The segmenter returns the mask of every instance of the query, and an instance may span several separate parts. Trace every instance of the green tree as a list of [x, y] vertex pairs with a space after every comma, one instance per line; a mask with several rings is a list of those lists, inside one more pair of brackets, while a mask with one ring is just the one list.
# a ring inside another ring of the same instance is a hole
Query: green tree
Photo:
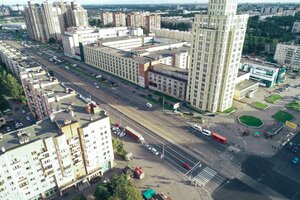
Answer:
[[107, 186], [104, 184], [99, 184], [96, 188], [94, 195], [94, 196], [96, 199], [97, 200], [108, 200], [111, 195], [111, 194], [108, 190]]
[[74, 200], [87, 200], [85, 196], [81, 193], [81, 194], [73, 199]]
[[125, 185], [118, 185], [116, 189], [115, 187], [115, 192], [114, 194], [115, 196], [120, 198], [120, 200], [129, 200], [127, 199], [134, 200], [143, 200], [142, 195], [141, 197], [141, 192], [136, 189], [130, 182], [129, 184]]
[[6, 82], [9, 94], [9, 96], [13, 97], [14, 99], [18, 99], [23, 92], [22, 87], [19, 83], [16, 78], [15, 78], [10, 74], [9, 73], [6, 77]]
[[114, 196], [109, 197], [108, 200], [121, 200], [119, 197], [114, 195]]
[[113, 139], [112, 141], [113, 149], [117, 152], [119, 153], [122, 152], [124, 146], [122, 141], [118, 139]]

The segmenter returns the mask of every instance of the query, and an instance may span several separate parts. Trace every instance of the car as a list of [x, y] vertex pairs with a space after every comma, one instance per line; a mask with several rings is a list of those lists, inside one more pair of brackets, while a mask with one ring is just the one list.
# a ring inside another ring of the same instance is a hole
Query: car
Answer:
[[99, 89], [99, 86], [98, 85], [94, 87], [98, 88], [96, 89]]
[[299, 158], [298, 157], [294, 157], [291, 162], [296, 165], [297, 164], [299, 163]]
[[195, 130], [202, 131], [202, 127], [196, 124], [195, 124], [192, 126]]
[[207, 130], [208, 129], [204, 129], [200, 132], [203, 134], [207, 136], [210, 136], [211, 135], [211, 131]]
[[127, 134], [126, 133], [122, 131], [119, 136], [122, 137], [123, 137]]
[[101, 78], [103, 76], [101, 75], [97, 75], [96, 78]]
[[152, 104], [148, 102], [145, 104], [150, 108], [152, 108]]
[[29, 116], [26, 117], [26, 118], [29, 122], [31, 120]]
[[9, 126], [7, 126], [6, 129], [7, 132], [10, 132], [11, 130]]
[[184, 168], [188, 170], [191, 170], [193, 168], [186, 162], [184, 162], [183, 165]]
[[24, 114], [27, 112], [23, 109], [22, 112]]
[[97, 177], [92, 178], [89, 182], [92, 184], [99, 182], [101, 179], [98, 175]]
[[155, 155], [159, 155], [159, 152], [153, 147], [152, 146], [151, 152], [155, 154]]
[[299, 147], [298, 146], [294, 146], [291, 150], [292, 152], [296, 154], [297, 152], [298, 154]]
[[96, 86], [97, 84], [95, 81], [94, 85]]
[[151, 151], [152, 149], [152, 147], [148, 144], [146, 144], [145, 147], [149, 150]]

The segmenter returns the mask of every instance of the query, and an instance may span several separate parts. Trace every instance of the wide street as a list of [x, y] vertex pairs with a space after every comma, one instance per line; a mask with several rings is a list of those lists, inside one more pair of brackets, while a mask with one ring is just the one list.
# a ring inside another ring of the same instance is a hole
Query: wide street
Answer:
[[[101, 107], [107, 110], [109, 116], [123, 125], [127, 125], [131, 126], [145, 136], [146, 141], [157, 148], [161, 152], [164, 147], [165, 160], [168, 160], [170, 165], [183, 175], [187, 172], [182, 166], [183, 162], [188, 162], [192, 167], [197, 163], [202, 162], [201, 167], [197, 167], [192, 173], [199, 185], [204, 185], [209, 182], [201, 183], [203, 176], [207, 178], [208, 173], [211, 179], [216, 178], [216, 188], [227, 178], [233, 178], [237, 177], [243, 182], [249, 185], [266, 196], [272, 196], [272, 199], [285, 199], [284, 197], [268, 187], [261, 185], [258, 181], [251, 178], [241, 172], [240, 164], [244, 160], [238, 160], [234, 159], [244, 152], [241, 150], [235, 151], [236, 148], [231, 145], [222, 145], [202, 135], [200, 136], [191, 129], [190, 125], [167, 114], [161, 108], [157, 107], [149, 108], [145, 106], [146, 100], [136, 96], [132, 93], [129, 86], [117, 81], [119, 85], [115, 90], [101, 84], [99, 89], [95, 88], [92, 80], [80, 75], [76, 75], [64, 68], [56, 65], [42, 57], [27, 51], [30, 56], [44, 67], [50, 70], [54, 71], [56, 77], [86, 97], [89, 97], [92, 93], [92, 98], [101, 103]], [[15, 42], [10, 41], [10, 44], [18, 48], [24, 48]], [[188, 173], [185, 177], [189, 177]], [[264, 188], [262, 191], [260, 188]]]

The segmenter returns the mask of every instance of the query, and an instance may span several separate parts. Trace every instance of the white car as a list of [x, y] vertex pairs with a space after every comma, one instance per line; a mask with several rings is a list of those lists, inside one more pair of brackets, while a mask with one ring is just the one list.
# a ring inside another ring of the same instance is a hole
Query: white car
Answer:
[[148, 144], [146, 144], [145, 147], [149, 150], [151, 151], [152, 149], [152, 147]]
[[10, 132], [11, 131], [10, 127], [7, 126], [6, 129], [7, 132]]
[[96, 85], [96, 88], [99, 89], [99, 87], [100, 86]]
[[25, 118], [29, 121], [30, 121], [30, 117], [28, 116]]
[[119, 136], [122, 137], [123, 137], [127, 134], [125, 132], [121, 132]]
[[25, 114], [27, 112], [24, 110], [22, 110], [22, 113]]
[[146, 103], [147, 106], [151, 108], [152, 108], [152, 104], [148, 102], [149, 103]]
[[195, 124], [192, 126], [195, 130], [202, 131], [202, 127], [196, 124]]
[[201, 133], [207, 136], [210, 136], [211, 135], [211, 131], [207, 130], [208, 129], [204, 129], [200, 132], [203, 132]]
[[151, 152], [155, 154], [155, 155], [159, 155], [159, 153], [156, 149], [152, 147]]

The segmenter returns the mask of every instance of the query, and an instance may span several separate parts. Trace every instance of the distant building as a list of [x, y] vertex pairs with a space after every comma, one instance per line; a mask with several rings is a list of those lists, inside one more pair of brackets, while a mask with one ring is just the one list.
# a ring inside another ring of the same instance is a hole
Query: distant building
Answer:
[[297, 22], [294, 22], [292, 29], [292, 33], [300, 33], [300, 21], [295, 21]]
[[0, 16], [9, 16], [10, 14], [9, 8], [5, 7], [4, 6], [3, 4], [1, 7], [0, 5]]
[[190, 42], [191, 40], [192, 33], [191, 32], [183, 31], [174, 30], [166, 29], [155, 29], [154, 32], [157, 37], [164, 37], [178, 40]]
[[113, 26], [116, 27], [125, 27], [126, 25], [126, 14], [124, 13], [118, 12], [120, 13], [113, 13]]
[[272, 63], [260, 61], [260, 60], [252, 58], [242, 58], [241, 61], [240, 67], [240, 71], [249, 72], [250, 74], [250, 79], [259, 82], [259, 85], [265, 87], [272, 87], [285, 81], [285, 78], [286, 68], [282, 67], [279, 65]]
[[100, 18], [103, 24], [104, 25], [113, 24], [113, 13], [111, 12], [102, 12], [104, 13], [100, 13]]
[[300, 71], [300, 45], [278, 43], [276, 47], [275, 55], [274, 56], [274, 60], [275, 60], [282, 65], [284, 65], [289, 69], [297, 71]]
[[95, 42], [100, 39], [125, 36], [142, 36], [144, 31], [140, 28], [117, 27], [105, 28], [97, 29], [90, 27], [69, 27], [65, 32], [62, 37], [63, 48], [64, 50], [64, 54], [70, 57], [80, 58], [80, 42], [82, 46], [83, 45], [89, 44]]
[[61, 36], [67, 27], [76, 26], [84, 26], [88, 25], [87, 11], [78, 5], [73, 2], [70, 4], [66, 2], [55, 2], [52, 4], [48, 3], [47, 1], [41, 4], [34, 4], [29, 1], [27, 6], [25, 6], [24, 13], [25, 24], [26, 24], [28, 34], [31, 39], [39, 41], [48, 41], [51, 37], [57, 40], [61, 40]]
[[145, 12], [146, 13], [139, 12], [135, 12], [133, 13], [129, 13], [127, 16], [127, 26], [134, 27], [143, 27], [149, 32], [154, 32], [155, 29], [160, 29], [161, 27], [161, 17], [160, 15], [155, 13], [151, 13]]

